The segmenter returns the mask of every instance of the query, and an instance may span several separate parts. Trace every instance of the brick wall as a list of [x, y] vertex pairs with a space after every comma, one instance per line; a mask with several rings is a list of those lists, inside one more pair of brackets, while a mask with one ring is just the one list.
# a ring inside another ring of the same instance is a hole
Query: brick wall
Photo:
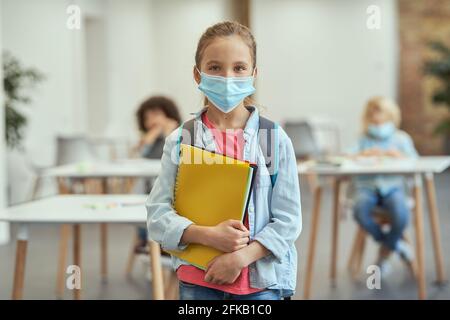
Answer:
[[402, 126], [404, 130], [411, 134], [418, 150], [422, 155], [443, 154], [444, 137], [432, 135], [436, 124], [449, 112], [443, 107], [436, 107], [431, 102], [432, 93], [438, 84], [436, 80], [423, 76], [423, 65], [426, 60], [433, 57], [433, 53], [427, 46], [427, 42], [438, 40], [450, 45], [450, 0], [399, 0], [400, 57], [399, 58], [400, 67], [399, 74], [399, 100], [402, 110], [403, 122]]

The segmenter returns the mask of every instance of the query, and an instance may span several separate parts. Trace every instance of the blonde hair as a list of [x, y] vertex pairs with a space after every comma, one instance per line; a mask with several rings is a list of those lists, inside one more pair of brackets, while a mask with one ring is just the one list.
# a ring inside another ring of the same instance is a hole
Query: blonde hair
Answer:
[[366, 104], [362, 119], [363, 133], [367, 133], [368, 127], [371, 121], [371, 115], [375, 112], [380, 112], [384, 114], [389, 121], [392, 121], [397, 128], [399, 127], [401, 120], [401, 115], [399, 106], [393, 101], [385, 97], [380, 96], [376, 96], [368, 100]]
[[[200, 66], [204, 51], [209, 44], [215, 39], [221, 37], [226, 37], [230, 36], [235, 35], [239, 36], [249, 48], [252, 61], [252, 69], [256, 68], [256, 42], [249, 28], [237, 22], [233, 21], [226, 21], [215, 24], [207, 29], [200, 38], [198, 43], [197, 48], [195, 55], [195, 63], [199, 71], [200, 70]], [[253, 99], [249, 96], [244, 99], [244, 105], [246, 106], [255, 104]], [[208, 105], [208, 100], [205, 96], [205, 105]]]

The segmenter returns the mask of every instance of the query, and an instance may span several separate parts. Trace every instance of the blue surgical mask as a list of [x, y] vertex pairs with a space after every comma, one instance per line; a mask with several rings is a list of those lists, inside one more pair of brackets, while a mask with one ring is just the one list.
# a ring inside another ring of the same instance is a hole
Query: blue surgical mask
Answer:
[[254, 93], [255, 89], [253, 85], [254, 81], [254, 76], [242, 77], [227, 77], [215, 76], [200, 72], [201, 80], [198, 88], [205, 94], [209, 101], [224, 113], [229, 113], [234, 109], [248, 96]]
[[383, 140], [389, 138], [395, 132], [396, 128], [393, 122], [387, 122], [379, 125], [375, 125], [371, 124], [368, 127], [368, 134], [377, 139], [379, 139]]

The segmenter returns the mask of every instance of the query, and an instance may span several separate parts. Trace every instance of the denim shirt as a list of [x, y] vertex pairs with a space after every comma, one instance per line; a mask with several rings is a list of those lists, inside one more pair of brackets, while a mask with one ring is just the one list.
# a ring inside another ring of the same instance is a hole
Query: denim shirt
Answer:
[[[248, 215], [251, 240], [258, 240], [271, 254], [249, 265], [250, 287], [257, 288], [281, 289], [285, 297], [293, 294], [296, 286], [297, 266], [297, 255], [295, 243], [301, 232], [302, 224], [299, 181], [295, 154], [291, 141], [283, 129], [277, 129], [279, 149], [278, 162], [278, 172], [276, 184], [272, 187], [270, 175], [265, 165], [265, 159], [258, 141], [259, 115], [258, 109], [250, 107], [251, 114], [247, 122], [243, 133], [245, 142], [243, 155], [244, 159], [258, 165], [253, 191], [251, 195], [248, 207]], [[180, 241], [184, 231], [193, 222], [188, 219], [177, 214], [172, 205], [173, 201], [174, 185], [177, 173], [179, 157], [177, 143], [180, 127], [166, 138], [161, 164], [161, 171], [147, 200], [146, 205], [148, 216], [147, 222], [149, 238], [161, 244], [163, 250], [184, 250], [187, 245], [181, 245]], [[194, 145], [210, 151], [217, 151], [213, 135], [201, 120], [201, 115], [205, 109], [195, 114], [196, 137], [194, 139]], [[172, 265], [175, 270], [181, 265], [188, 263], [172, 255]]]
[[[397, 129], [394, 134], [388, 138], [383, 140], [376, 139], [366, 134], [359, 139], [358, 145], [354, 150], [355, 153], [361, 152], [368, 149], [374, 148], [378, 148], [385, 151], [392, 149], [397, 150], [406, 156], [412, 158], [416, 158], [418, 155], [411, 138], [406, 132]], [[404, 178], [402, 176], [388, 175], [371, 175], [367, 176], [359, 176], [354, 179], [356, 189], [361, 188], [367, 188], [379, 191], [381, 195], [387, 195], [392, 190], [396, 188], [403, 188], [405, 184]]]

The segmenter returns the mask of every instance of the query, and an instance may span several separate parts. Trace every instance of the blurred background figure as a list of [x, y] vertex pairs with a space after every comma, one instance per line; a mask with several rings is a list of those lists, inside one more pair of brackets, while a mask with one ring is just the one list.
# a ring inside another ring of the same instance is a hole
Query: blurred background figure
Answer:
[[[136, 113], [138, 127], [141, 134], [139, 142], [133, 149], [132, 155], [150, 159], [160, 159], [162, 155], [165, 139], [167, 136], [181, 124], [181, 118], [179, 113], [179, 109], [173, 100], [164, 96], [153, 96], [143, 102], [140, 106]], [[135, 249], [136, 253], [147, 253], [147, 230], [145, 226], [138, 227], [138, 244]], [[152, 180], [148, 180], [145, 184], [145, 188], [144, 193], [148, 194], [151, 190]]]
[[[405, 192], [405, 179], [401, 176], [393, 176], [371, 175], [355, 177], [354, 182], [355, 191], [354, 200], [354, 216], [359, 225], [379, 243], [379, 253], [376, 263], [380, 267], [382, 276], [386, 276], [390, 271], [389, 258], [392, 252], [396, 252], [412, 271], [413, 251], [409, 244], [402, 240], [402, 236], [410, 218], [410, 213]], [[380, 161], [384, 158], [414, 158], [418, 156], [411, 138], [407, 133], [399, 129], [401, 117], [399, 107], [392, 101], [384, 97], [373, 97], [367, 103], [363, 115], [362, 121], [363, 133], [359, 140], [355, 151], [357, 157], [369, 157], [376, 161]], [[377, 220], [376, 207], [382, 208], [389, 221], [389, 231], [385, 232]]]
[[179, 109], [176, 105], [173, 100], [164, 96], [154, 96], [142, 102], [136, 114], [139, 129], [141, 136], [138, 144], [134, 149], [134, 155], [138, 155], [141, 157], [152, 159], [159, 159], [162, 155], [165, 137], [181, 124], [181, 119]]

